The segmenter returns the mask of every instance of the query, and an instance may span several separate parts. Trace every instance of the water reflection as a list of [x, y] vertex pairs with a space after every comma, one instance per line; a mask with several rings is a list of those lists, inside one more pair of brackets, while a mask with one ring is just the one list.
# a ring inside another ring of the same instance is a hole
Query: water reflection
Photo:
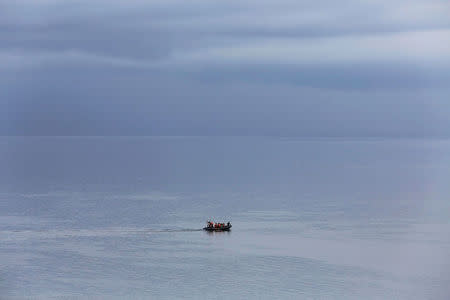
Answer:
[[204, 230], [204, 232], [208, 235], [225, 235], [223, 234], [229, 235], [231, 234], [231, 230], [227, 231], [210, 231]]

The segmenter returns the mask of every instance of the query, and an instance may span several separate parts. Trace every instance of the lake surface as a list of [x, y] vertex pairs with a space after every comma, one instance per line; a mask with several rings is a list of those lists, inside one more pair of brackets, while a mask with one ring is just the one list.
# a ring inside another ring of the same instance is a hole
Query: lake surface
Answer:
[[[96, 298], [171, 299], [195, 298], [200, 299], [450, 299], [450, 142], [445, 140], [398, 139], [309, 139], [246, 137], [1, 137], [0, 145], [0, 299]], [[208, 218], [220, 221], [231, 221], [234, 227], [230, 233], [208, 233], [201, 230]]]

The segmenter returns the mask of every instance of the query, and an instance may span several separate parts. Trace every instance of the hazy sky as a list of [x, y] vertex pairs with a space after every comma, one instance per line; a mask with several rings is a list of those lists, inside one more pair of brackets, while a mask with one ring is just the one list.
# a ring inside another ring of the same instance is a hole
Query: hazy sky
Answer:
[[377, 1], [225, 0], [78, 0], [0, 0], [0, 135], [284, 135], [307, 136], [450, 136], [450, 0], [381, 0]]

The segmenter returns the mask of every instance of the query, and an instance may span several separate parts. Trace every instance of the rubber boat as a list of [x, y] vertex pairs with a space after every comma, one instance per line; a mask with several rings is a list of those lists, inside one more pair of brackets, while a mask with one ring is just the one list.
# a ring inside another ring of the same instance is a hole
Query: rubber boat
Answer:
[[226, 223], [215, 223], [211, 221], [207, 221], [207, 226], [203, 228], [203, 230], [208, 231], [228, 231], [230, 230], [232, 226], [230, 222]]

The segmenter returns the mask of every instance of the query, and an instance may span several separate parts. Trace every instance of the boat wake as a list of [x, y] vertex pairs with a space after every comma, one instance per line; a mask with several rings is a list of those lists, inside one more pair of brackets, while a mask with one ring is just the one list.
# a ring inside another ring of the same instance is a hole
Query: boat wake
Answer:
[[161, 229], [139, 228], [120, 228], [117, 227], [113, 228], [82, 229], [53, 229], [45, 230], [41, 229], [35, 230], [30, 229], [20, 230], [0, 230], [0, 243], [7, 242], [25, 240], [31, 240], [35, 239], [39, 240], [48, 239], [81, 238], [100, 237], [126, 237], [140, 235], [171, 233], [184, 232], [193, 232], [202, 231], [202, 229], [188, 228], [165, 228]]
[[182, 229], [166, 228], [167, 229], [154, 230], [150, 230], [148, 231], [154, 233], [175, 232], [189, 232], [202, 231], [202, 229], [196, 229], [186, 228]]

